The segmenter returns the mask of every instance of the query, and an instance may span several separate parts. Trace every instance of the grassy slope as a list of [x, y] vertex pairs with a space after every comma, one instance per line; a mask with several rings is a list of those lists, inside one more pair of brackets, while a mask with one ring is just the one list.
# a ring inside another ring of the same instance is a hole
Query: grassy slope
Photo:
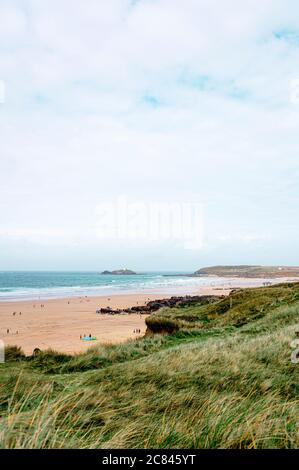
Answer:
[[154, 332], [173, 331], [186, 328], [189, 330], [196, 328], [210, 329], [216, 327], [239, 327], [247, 323], [263, 317], [271, 310], [279, 306], [286, 305], [290, 305], [299, 300], [299, 283], [290, 283], [288, 284], [280, 284], [272, 287], [251, 289], [241, 289], [234, 292], [228, 297], [224, 298], [218, 302], [214, 302], [207, 305], [190, 306], [184, 306], [173, 309], [161, 309], [156, 313], [147, 318], [146, 322], [149, 329]]
[[18, 351], [10, 350], [10, 361], [0, 367], [0, 447], [161, 447], [198, 448], [225, 447], [237, 448], [274, 447], [293, 448], [299, 445], [298, 425], [299, 419], [299, 366], [290, 362], [291, 349], [289, 343], [293, 339], [299, 311], [299, 284], [293, 285], [240, 291], [233, 294], [232, 301], [225, 299], [210, 305], [165, 309], [154, 315], [157, 319], [178, 322], [178, 331], [171, 336], [156, 335], [119, 345], [93, 348], [86, 353], [73, 357], [49, 352], [33, 358], [18, 357]]

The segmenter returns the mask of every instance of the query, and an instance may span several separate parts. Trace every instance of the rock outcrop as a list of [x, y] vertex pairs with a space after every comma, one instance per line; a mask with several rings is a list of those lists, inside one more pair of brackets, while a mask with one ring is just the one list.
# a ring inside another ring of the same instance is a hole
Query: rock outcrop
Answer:
[[168, 307], [172, 308], [181, 305], [189, 305], [193, 303], [209, 303], [214, 301], [219, 300], [219, 296], [202, 296], [198, 295], [192, 296], [186, 295], [188, 296], [173, 296], [167, 299], [160, 299], [147, 302], [146, 305], [140, 306], [134, 306], [129, 308], [123, 309], [113, 309], [109, 307], [97, 309], [96, 312], [98, 314], [107, 314], [111, 315], [122, 314], [131, 314], [135, 313], [142, 314], [149, 314], [154, 312], [164, 307]]

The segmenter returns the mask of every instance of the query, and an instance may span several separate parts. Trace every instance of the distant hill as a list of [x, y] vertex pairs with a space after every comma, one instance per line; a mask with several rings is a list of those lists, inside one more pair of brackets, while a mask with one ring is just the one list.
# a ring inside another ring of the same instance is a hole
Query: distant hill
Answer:
[[107, 270], [104, 271], [100, 274], [109, 275], [134, 275], [137, 273], [133, 271], [128, 269], [120, 269], [118, 270], [109, 271]]
[[194, 272], [194, 276], [208, 276], [231, 277], [263, 278], [265, 277], [270, 278], [293, 277], [299, 277], [299, 266], [272, 266], [250, 265], [244, 265], [222, 266], [218, 266], [204, 267]]

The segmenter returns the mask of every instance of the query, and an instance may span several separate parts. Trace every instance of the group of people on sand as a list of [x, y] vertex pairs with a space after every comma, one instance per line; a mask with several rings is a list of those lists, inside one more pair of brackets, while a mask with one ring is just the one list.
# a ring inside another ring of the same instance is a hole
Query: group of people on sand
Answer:
[[133, 333], [140, 334], [141, 333], [141, 329], [139, 328], [135, 328], [133, 331]]
[[89, 334], [88, 336], [84, 334], [82, 334], [84, 335], [80, 334], [80, 340], [84, 339], [82, 338], [88, 338], [86, 337], [92, 338], [92, 334]]
[[[9, 327], [8, 329], [7, 327], [6, 333], [9, 334], [14, 334]], [[18, 335], [18, 330], [14, 333]]]
[[[7, 334], [15, 334], [18, 335], [18, 330], [14, 333], [12, 332], [10, 328], [7, 328], [6, 333]], [[17, 313], [18, 312], [14, 311], [12, 313], [13, 316], [17, 315]], [[21, 310], [19, 313], [20, 317], [22, 314]]]

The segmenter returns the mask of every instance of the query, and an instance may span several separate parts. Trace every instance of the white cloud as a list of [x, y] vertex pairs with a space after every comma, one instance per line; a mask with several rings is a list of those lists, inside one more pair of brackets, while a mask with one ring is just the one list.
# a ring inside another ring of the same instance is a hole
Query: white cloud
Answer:
[[1, 14], [0, 33], [0, 37], [2, 44], [7, 41], [6, 47], [10, 47], [10, 43], [15, 44], [20, 38], [25, 31], [26, 27], [26, 18], [24, 13], [16, 6], [18, 5], [13, 5], [9, 2], [4, 0], [1, 5]]
[[[276, 232], [276, 238], [288, 231], [292, 238], [296, 230], [295, 216], [298, 205], [298, 129], [299, 107], [291, 99], [291, 81], [299, 78], [298, 61], [299, 45], [286, 34], [275, 35], [276, 31], [299, 30], [298, 5], [293, 1], [272, 0], [239, 2], [235, 0], [215, 1], [180, 0], [138, 1], [112, 0], [108, 2], [63, 0], [21, 2], [13, 0], [0, 3], [0, 46], [0, 78], [6, 82], [6, 100], [0, 107], [0, 161], [2, 178], [0, 192], [0, 229], [30, 234], [36, 242], [44, 237], [49, 228], [57, 235], [48, 237], [49, 246], [66, 242], [63, 234], [87, 232], [80, 240], [82, 260], [92, 238], [96, 205], [103, 200], [125, 194], [132, 199], [191, 200], [205, 204], [205, 247], [216, 233], [240, 233], [239, 226], [243, 223], [246, 232], [256, 234], [258, 244], [263, 233]], [[225, 240], [237, 249], [242, 239]], [[169, 258], [175, 256], [177, 247], [169, 245]], [[269, 256], [275, 258], [276, 252], [272, 251]]]

